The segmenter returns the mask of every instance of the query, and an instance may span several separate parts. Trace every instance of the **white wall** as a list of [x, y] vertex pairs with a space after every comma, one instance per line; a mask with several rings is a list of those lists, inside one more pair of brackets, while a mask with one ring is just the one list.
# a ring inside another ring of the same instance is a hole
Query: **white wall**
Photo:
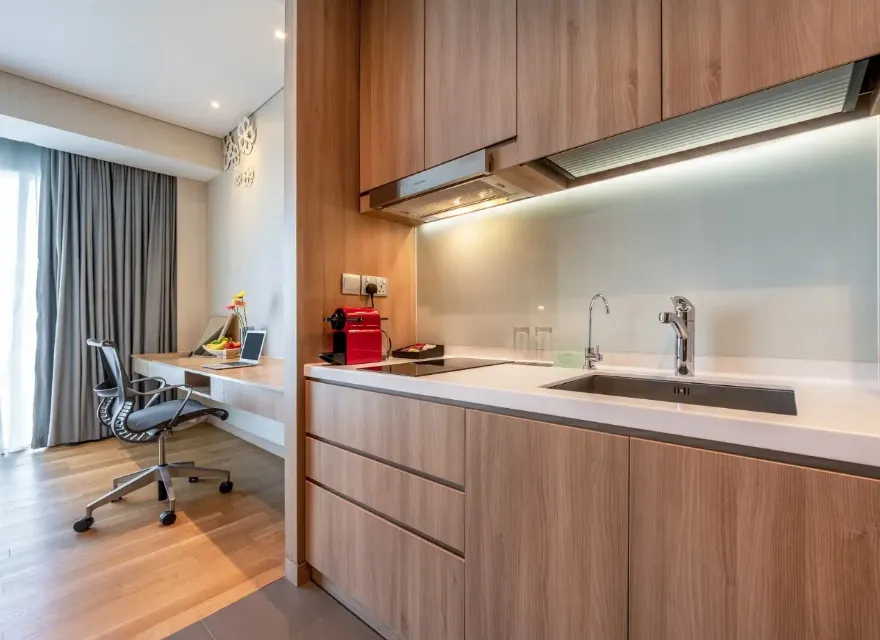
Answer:
[[878, 356], [878, 117], [627, 176], [469, 216], [428, 224], [418, 229], [418, 339], [454, 345], [511, 347], [514, 325], [551, 325], [556, 349], [579, 349], [586, 343], [587, 308], [591, 295], [602, 291], [610, 300], [611, 316], [596, 315], [593, 336], [606, 353], [672, 354], [673, 331], [657, 321], [658, 312], [672, 308], [668, 296], [682, 294], [696, 303], [696, 355], [877, 362]]
[[255, 148], [251, 156], [242, 156], [241, 167], [255, 169], [255, 179], [252, 187], [235, 186], [233, 170], [223, 173], [208, 184], [208, 275], [209, 309], [214, 314], [226, 314], [225, 307], [236, 292], [242, 289], [247, 291], [249, 325], [269, 330], [263, 354], [276, 357], [284, 357], [283, 291], [292, 286], [294, 275], [281, 272], [283, 242], [284, 170], [284, 115], [283, 92], [279, 92], [255, 113], [257, 136]]
[[195, 347], [208, 318], [207, 239], [207, 208], [208, 184], [179, 177], [177, 185], [177, 319], [178, 351], [189, 351]]

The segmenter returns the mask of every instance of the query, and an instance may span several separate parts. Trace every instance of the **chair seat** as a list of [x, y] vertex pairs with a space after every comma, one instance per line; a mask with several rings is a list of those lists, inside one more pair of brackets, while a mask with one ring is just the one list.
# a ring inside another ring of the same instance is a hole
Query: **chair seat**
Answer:
[[[130, 431], [139, 433], [154, 429], [165, 429], [183, 403], [183, 400], [173, 400], [133, 412], [129, 415], [126, 426]], [[207, 406], [196, 400], [188, 400], [178, 419], [178, 423], [203, 416], [213, 415], [223, 420], [227, 420], [228, 412], [222, 409]]]

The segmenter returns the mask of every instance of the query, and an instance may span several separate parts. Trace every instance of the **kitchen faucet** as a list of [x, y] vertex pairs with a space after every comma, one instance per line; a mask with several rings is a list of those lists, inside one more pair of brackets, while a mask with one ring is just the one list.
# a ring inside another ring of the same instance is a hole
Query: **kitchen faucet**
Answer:
[[585, 356], [583, 368], [586, 370], [591, 370], [596, 368], [596, 363], [602, 361], [603, 357], [600, 352], [598, 345], [592, 346], [592, 318], [593, 304], [597, 299], [601, 299], [604, 304], [606, 311], [606, 315], [610, 313], [608, 302], [604, 295], [598, 293], [593, 296], [590, 302], [589, 309], [588, 336], [588, 345], [585, 350]]
[[658, 319], [662, 323], [672, 325], [676, 335], [675, 354], [676, 361], [675, 366], [675, 375], [688, 376], [694, 374], [694, 339], [695, 308], [693, 304], [683, 296], [673, 296], [671, 299], [674, 306], [675, 312], [661, 312]]

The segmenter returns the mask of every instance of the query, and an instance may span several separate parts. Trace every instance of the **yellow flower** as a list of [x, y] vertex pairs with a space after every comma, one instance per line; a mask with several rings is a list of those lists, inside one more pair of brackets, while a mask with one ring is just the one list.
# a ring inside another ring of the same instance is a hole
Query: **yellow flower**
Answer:
[[234, 299], [240, 299], [244, 298], [246, 294], [245, 290], [241, 290], [239, 293], [234, 296]]

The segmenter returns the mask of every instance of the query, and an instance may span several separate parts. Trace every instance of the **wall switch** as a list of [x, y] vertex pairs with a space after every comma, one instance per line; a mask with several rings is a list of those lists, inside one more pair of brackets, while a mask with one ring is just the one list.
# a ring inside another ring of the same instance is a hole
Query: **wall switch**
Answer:
[[366, 291], [366, 286], [371, 283], [376, 285], [377, 289], [376, 297], [386, 297], [388, 294], [388, 279], [385, 277], [364, 275], [361, 279], [361, 295], [369, 295]]
[[342, 294], [355, 295], [361, 295], [361, 276], [356, 274], [342, 273]]

